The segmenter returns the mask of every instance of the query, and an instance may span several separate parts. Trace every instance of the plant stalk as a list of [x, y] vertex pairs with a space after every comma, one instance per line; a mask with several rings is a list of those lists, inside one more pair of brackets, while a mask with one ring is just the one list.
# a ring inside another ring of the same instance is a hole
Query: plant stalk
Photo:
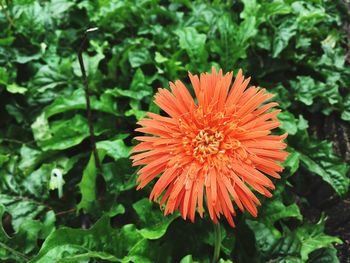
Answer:
[[24, 254], [12, 248], [1, 242], [0, 243], [0, 247], [1, 247], [7, 250], [11, 253], [17, 256], [18, 257], [20, 257], [27, 261], [29, 261], [29, 257], [28, 257]]
[[219, 259], [221, 247], [221, 241], [222, 237], [221, 236], [221, 232], [220, 223], [218, 222], [217, 224], [213, 223], [214, 229], [214, 252], [213, 256], [212, 263], [217, 263]]
[[90, 142], [94, 157], [95, 161], [95, 165], [99, 174], [101, 171], [101, 165], [96, 146], [96, 144], [92, 119], [90, 100], [90, 97], [88, 81], [85, 68], [82, 54], [84, 46], [87, 40], [88, 34], [90, 32], [96, 31], [98, 29], [96, 28], [90, 28], [92, 29], [87, 29], [84, 34], [84, 37], [81, 43], [80, 47], [78, 51], [78, 56], [80, 68], [81, 70], [84, 87], [86, 104], [86, 111], [89, 128], [90, 140]]

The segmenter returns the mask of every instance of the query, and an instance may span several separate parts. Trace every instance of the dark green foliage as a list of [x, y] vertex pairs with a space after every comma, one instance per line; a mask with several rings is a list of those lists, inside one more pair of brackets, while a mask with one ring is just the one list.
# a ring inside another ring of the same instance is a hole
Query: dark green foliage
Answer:
[[[207, 215], [193, 224], [180, 218], [178, 214], [164, 217], [158, 206], [149, 202], [147, 198], [151, 188], [136, 192], [136, 170], [128, 159], [137, 122], [148, 111], [159, 112], [152, 99], [158, 87], [168, 87], [167, 81], [183, 80], [188, 84], [187, 71], [197, 74], [209, 70], [213, 66], [236, 72], [240, 68], [258, 84], [274, 94], [284, 112], [278, 115], [282, 124], [279, 133], [288, 132], [288, 149], [290, 155], [284, 164], [286, 168], [271, 200], [259, 196], [263, 204], [256, 219], [240, 212], [236, 219], [237, 227], [233, 230], [226, 223], [222, 224], [221, 262], [338, 262], [334, 245], [342, 240], [324, 233], [326, 218], [322, 215], [318, 222], [308, 222], [299, 210], [302, 200], [307, 209], [307, 201], [297, 194], [294, 178], [319, 177], [339, 195], [346, 195], [349, 185], [348, 166], [333, 152], [331, 142], [318, 140], [309, 134], [307, 117], [317, 113], [338, 115], [345, 121], [350, 121], [350, 71], [346, 61], [346, 37], [341, 27], [349, 22], [349, 15], [340, 1], [321, 0], [307, 1], [282, 0], [274, 1], [252, 0], [230, 1], [178, 1], [136, 0], [92, 1], [54, 0], [48, 1], [14, 0], [1, 2], [0, 11], [0, 215], [0, 262], [75, 262], [211, 262], [214, 242], [212, 225]], [[98, 31], [91, 34], [84, 56], [91, 92], [91, 105], [98, 152], [102, 166], [101, 172], [95, 166], [94, 156], [90, 150], [89, 129], [85, 111], [84, 89], [77, 57], [77, 51], [87, 27], [99, 27]]]

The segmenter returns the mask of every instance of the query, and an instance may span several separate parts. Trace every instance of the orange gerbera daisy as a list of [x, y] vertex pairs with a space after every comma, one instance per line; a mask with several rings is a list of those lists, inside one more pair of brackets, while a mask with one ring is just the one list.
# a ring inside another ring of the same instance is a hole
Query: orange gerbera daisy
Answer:
[[232, 199], [240, 210], [247, 209], [255, 218], [257, 214], [256, 205], [260, 205], [258, 198], [253, 194], [252, 189], [268, 197], [272, 196], [268, 189], [275, 189], [274, 184], [266, 175], [276, 178], [280, 178], [278, 173], [284, 168], [277, 162], [285, 160], [288, 153], [283, 151], [286, 146], [282, 141], [287, 135], [272, 135], [270, 130], [280, 125], [276, 117], [280, 110], [268, 111], [279, 104], [271, 102], [259, 106], [274, 95], [266, 93], [264, 89], [252, 86], [247, 88], [250, 78], [245, 79], [240, 69], [230, 89], [233, 72], [223, 75], [222, 70], [218, 72], [213, 68], [212, 73], [204, 73], [199, 76], [189, 73], [189, 77], [193, 86], [197, 101], [193, 100], [191, 94], [182, 82], [178, 80], [174, 83], [170, 82], [171, 91], [160, 88], [155, 96], [155, 103], [170, 116], [166, 117], [151, 113], [147, 114], [149, 118], [142, 119], [139, 123], [143, 127], [135, 130], [149, 135], [135, 137], [140, 143], [131, 151], [136, 154], [132, 156], [134, 166], [145, 165], [138, 172], [138, 189], [142, 188], [155, 178], [160, 175], [150, 195], [150, 200], [160, 201], [161, 206], [166, 203], [164, 214], [172, 213], [179, 208], [183, 219], [189, 218], [194, 221], [197, 205], [201, 218], [203, 214], [203, 196], [207, 196], [205, 200], [211, 218], [215, 224], [222, 213], [226, 217], [231, 226], [235, 226], [232, 217], [236, 215]]

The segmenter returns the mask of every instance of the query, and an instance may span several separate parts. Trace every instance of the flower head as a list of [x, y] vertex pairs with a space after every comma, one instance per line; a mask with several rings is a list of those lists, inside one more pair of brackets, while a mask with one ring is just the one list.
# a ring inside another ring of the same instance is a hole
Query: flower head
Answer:
[[281, 141], [288, 135], [271, 135], [271, 130], [280, 125], [276, 117], [280, 110], [269, 110], [279, 104], [272, 102], [262, 104], [274, 96], [257, 87], [251, 86], [247, 89], [250, 78], [245, 79], [240, 70], [230, 88], [233, 72], [223, 75], [222, 70], [217, 73], [214, 68], [211, 73], [204, 73], [199, 76], [188, 74], [195, 92], [196, 100], [193, 99], [189, 91], [182, 82], [178, 80], [174, 83], [170, 83], [171, 91], [160, 88], [155, 96], [155, 102], [168, 116], [162, 116], [152, 113], [148, 113], [148, 118], [142, 119], [139, 123], [142, 127], [135, 130], [149, 135], [134, 138], [141, 142], [132, 151], [133, 166], [144, 165], [139, 171], [138, 184], [138, 189], [142, 188], [159, 176], [150, 195], [151, 200], [159, 201], [161, 206], [166, 203], [164, 214], [172, 213], [178, 209], [184, 219], [189, 218], [194, 221], [197, 208], [201, 217], [203, 216], [203, 202], [205, 202], [211, 218], [215, 224], [222, 214], [226, 217], [231, 226], [235, 226], [232, 218], [236, 213], [232, 200], [241, 211], [247, 210], [252, 216], [257, 216], [257, 207], [260, 203], [253, 190], [268, 197], [272, 196], [268, 189], [274, 190], [274, 184], [268, 177], [280, 178], [278, 173], [284, 168], [278, 163], [286, 159], [287, 152], [282, 151], [287, 145]]

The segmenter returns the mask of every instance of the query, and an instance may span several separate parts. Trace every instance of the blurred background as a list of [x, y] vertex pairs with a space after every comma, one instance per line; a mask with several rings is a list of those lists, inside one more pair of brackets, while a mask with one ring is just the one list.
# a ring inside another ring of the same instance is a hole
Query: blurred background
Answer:
[[[348, 165], [350, 161], [350, 95], [349, 40], [350, 2], [343, 0], [310, 0], [306, 1], [280, 0], [203, 1], [111, 0], [86, 1], [68, 0], [34, 1], [28, 0], [0, 0], [0, 262], [211, 262], [214, 241], [212, 224], [207, 214], [203, 220], [197, 218], [194, 224], [181, 219], [178, 214], [164, 217], [158, 206], [147, 201], [151, 186], [135, 192], [136, 171], [127, 157], [134, 142], [136, 123], [148, 111], [159, 112], [152, 99], [158, 87], [168, 87], [168, 81], [182, 80], [189, 86], [188, 71], [196, 74], [210, 70], [212, 66], [236, 73], [241, 67], [246, 77], [252, 76], [252, 84], [261, 86], [273, 93], [283, 112], [277, 116], [283, 122], [277, 133], [288, 132], [289, 157], [272, 199], [259, 197], [263, 204], [256, 219], [238, 212], [234, 230], [222, 220], [222, 242], [220, 262], [350, 262], [350, 205]], [[90, 145], [84, 88], [77, 55], [86, 29], [98, 26], [83, 45], [83, 57], [88, 77], [93, 124], [97, 148], [102, 166], [99, 173]]]

